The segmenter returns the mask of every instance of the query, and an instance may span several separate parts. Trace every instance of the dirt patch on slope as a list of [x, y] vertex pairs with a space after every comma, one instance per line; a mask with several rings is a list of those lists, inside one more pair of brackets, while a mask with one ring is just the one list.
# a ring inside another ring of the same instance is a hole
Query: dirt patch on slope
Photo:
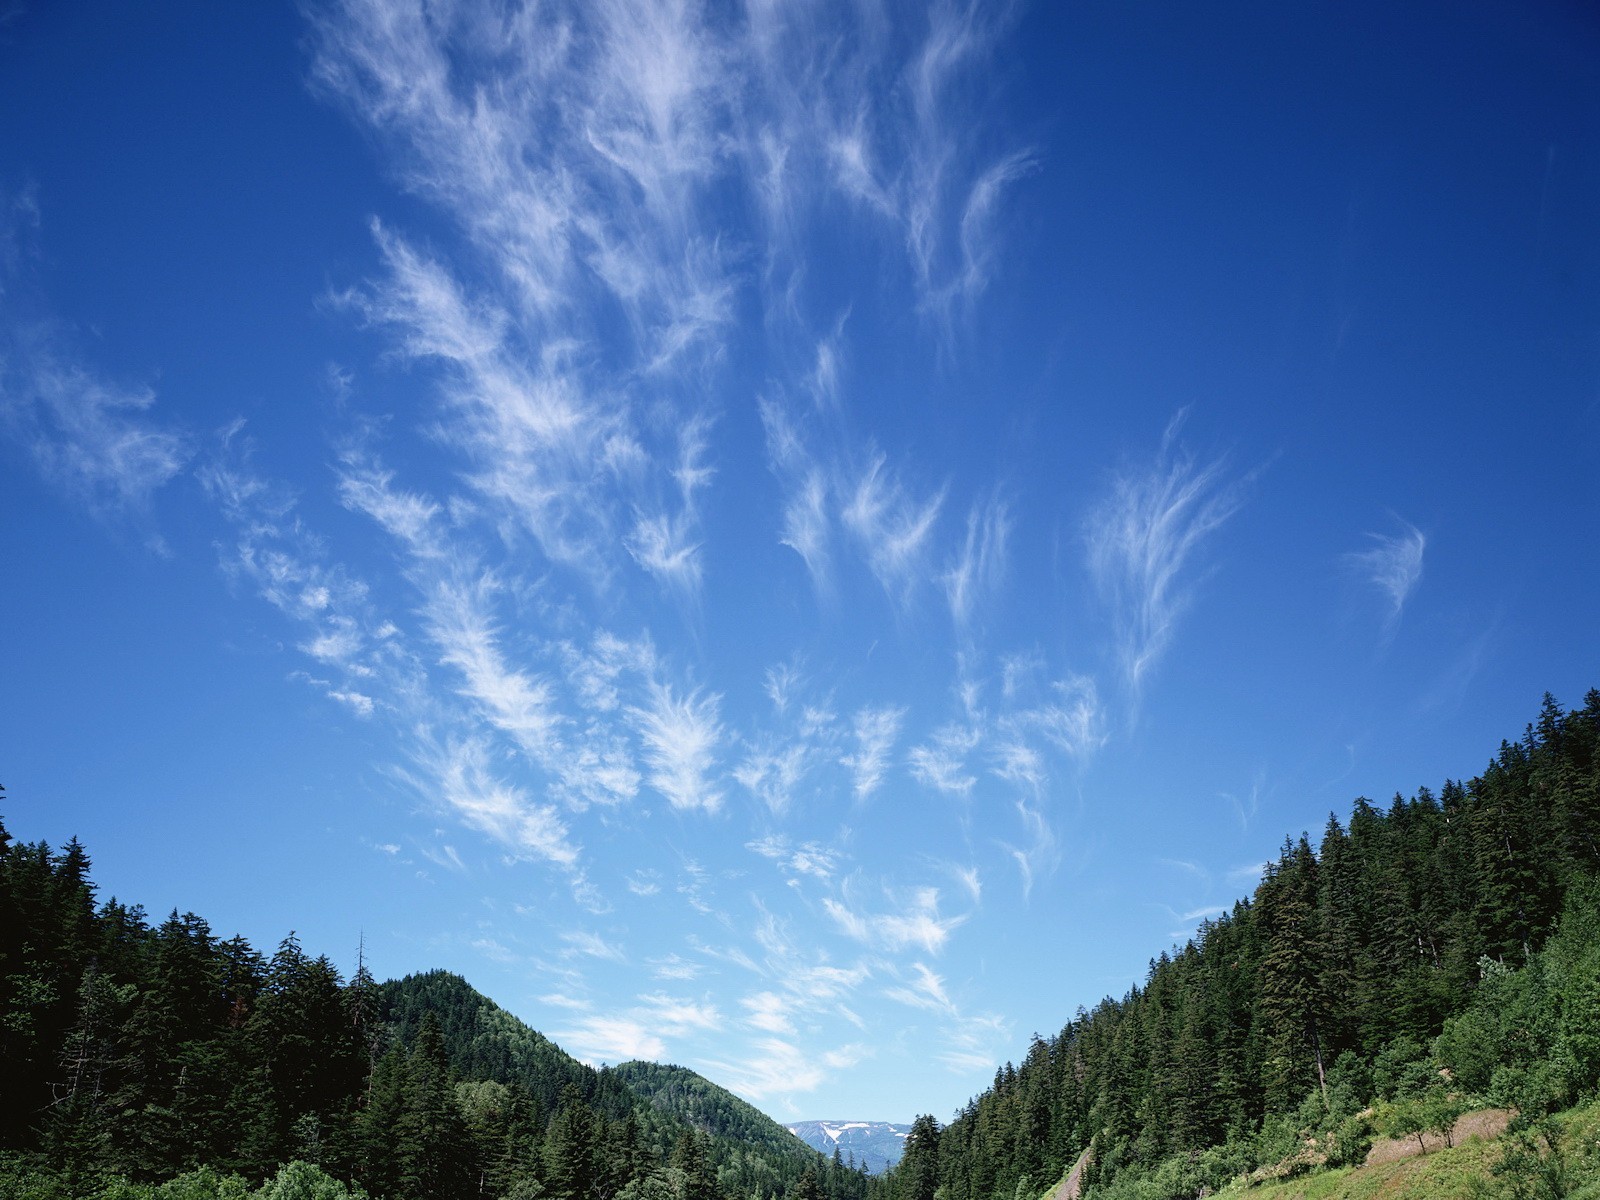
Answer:
[[1091, 1159], [1091, 1151], [1085, 1150], [1062, 1181], [1045, 1196], [1042, 1200], [1079, 1200], [1082, 1192], [1082, 1177], [1086, 1167]]
[[[1510, 1109], [1485, 1109], [1466, 1114], [1458, 1120], [1452, 1130], [1450, 1142], [1456, 1145], [1475, 1137], [1485, 1139], [1497, 1137], [1504, 1132], [1513, 1115]], [[1414, 1157], [1421, 1153], [1417, 1138], [1413, 1136], [1403, 1139], [1381, 1139], [1375, 1140], [1365, 1161], [1368, 1166]], [[1423, 1139], [1428, 1153], [1446, 1147], [1445, 1138], [1428, 1133]]]

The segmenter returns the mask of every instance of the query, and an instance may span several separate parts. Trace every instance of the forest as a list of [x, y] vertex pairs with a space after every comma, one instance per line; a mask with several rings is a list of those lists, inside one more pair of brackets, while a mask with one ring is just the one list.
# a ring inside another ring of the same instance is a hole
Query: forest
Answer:
[[[1524, 1125], [1594, 1094], [1600, 1072], [1600, 693], [1589, 691], [1583, 708], [1566, 714], [1550, 696], [1520, 740], [1504, 743], [1480, 777], [1394, 798], [1386, 809], [1360, 798], [1344, 824], [1331, 814], [1316, 844], [1306, 835], [1286, 840], [1255, 891], [1184, 946], [1153, 959], [1144, 985], [1075, 1015], [1054, 1037], [1035, 1036], [1020, 1064], [1002, 1066], [991, 1087], [941, 1128], [931, 1116], [920, 1117], [892, 1182], [898, 1200], [1019, 1200], [1040, 1195], [1085, 1153], [1085, 1196], [1162, 1200], [1363, 1161], [1373, 1138], [1447, 1129], [1469, 1105], [1515, 1109]], [[1566, 1191], [1512, 1191], [1508, 1196], [1564, 1195]]]
[[1530, 1192], [1528, 1167], [1558, 1152], [1547, 1116], [1593, 1097], [1600, 1074], [1600, 695], [1594, 690], [1569, 713], [1550, 698], [1519, 740], [1504, 743], [1480, 776], [1378, 805], [1358, 798], [1345, 822], [1331, 814], [1319, 840], [1289, 838], [1251, 896], [1151, 963], [1144, 985], [1073, 1015], [1056, 1035], [1040, 1036], [947, 1124], [919, 1116], [900, 1165], [882, 1177], [813, 1151], [748, 1104], [686, 1068], [640, 1063], [592, 1070], [452, 975], [439, 971], [378, 983], [359, 960], [349, 977], [289, 935], [269, 957], [239, 937], [223, 939], [192, 912], [151, 921], [139, 907], [98, 897], [85, 847], [16, 841], [0, 827], [0, 1196], [45, 1200], [446, 1200], [1034, 1200], [1081, 1161], [1086, 1197], [1168, 1200], [1361, 1162], [1374, 1138], [1447, 1130], [1468, 1107], [1494, 1105], [1516, 1112], [1505, 1196], [1580, 1195], [1561, 1183]]

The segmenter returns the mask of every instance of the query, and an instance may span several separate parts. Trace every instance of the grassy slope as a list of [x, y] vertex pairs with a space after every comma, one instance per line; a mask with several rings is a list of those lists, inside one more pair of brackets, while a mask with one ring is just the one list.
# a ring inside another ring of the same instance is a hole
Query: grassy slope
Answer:
[[[1473, 1139], [1450, 1149], [1438, 1149], [1424, 1156], [1366, 1166], [1328, 1171], [1294, 1180], [1219, 1193], [1248, 1197], [1252, 1200], [1479, 1200], [1485, 1196], [1516, 1195], [1505, 1188], [1507, 1180], [1495, 1178], [1494, 1167], [1501, 1162], [1508, 1139], [1503, 1137], [1488, 1141]], [[1600, 1100], [1557, 1116], [1558, 1148], [1566, 1167], [1566, 1196], [1573, 1200], [1600, 1200]], [[1523, 1195], [1539, 1196], [1549, 1194], [1531, 1190]]]

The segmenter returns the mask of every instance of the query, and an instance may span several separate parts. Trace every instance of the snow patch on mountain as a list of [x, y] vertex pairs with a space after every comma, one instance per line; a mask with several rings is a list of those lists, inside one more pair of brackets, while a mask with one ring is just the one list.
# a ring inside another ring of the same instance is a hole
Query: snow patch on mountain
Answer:
[[836, 1148], [846, 1163], [853, 1162], [872, 1173], [881, 1173], [900, 1159], [911, 1125], [853, 1120], [811, 1120], [788, 1125], [790, 1131], [817, 1150], [831, 1156]]

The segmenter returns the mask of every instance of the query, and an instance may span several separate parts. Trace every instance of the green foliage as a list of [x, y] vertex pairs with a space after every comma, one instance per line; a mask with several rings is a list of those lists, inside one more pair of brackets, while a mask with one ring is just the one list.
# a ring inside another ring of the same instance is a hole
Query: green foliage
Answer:
[[268, 1183], [253, 1195], [252, 1200], [366, 1200], [366, 1193], [360, 1189], [349, 1187], [313, 1164], [297, 1160], [285, 1164]]
[[1372, 1077], [1376, 1096], [1384, 1100], [1413, 1095], [1425, 1089], [1436, 1076], [1436, 1069], [1428, 1057], [1428, 1051], [1417, 1039], [1402, 1035], [1390, 1043], [1378, 1054], [1373, 1064]]
[[221, 1175], [208, 1165], [170, 1180], [154, 1188], [152, 1200], [248, 1200], [250, 1189], [246, 1180], [236, 1174]]

